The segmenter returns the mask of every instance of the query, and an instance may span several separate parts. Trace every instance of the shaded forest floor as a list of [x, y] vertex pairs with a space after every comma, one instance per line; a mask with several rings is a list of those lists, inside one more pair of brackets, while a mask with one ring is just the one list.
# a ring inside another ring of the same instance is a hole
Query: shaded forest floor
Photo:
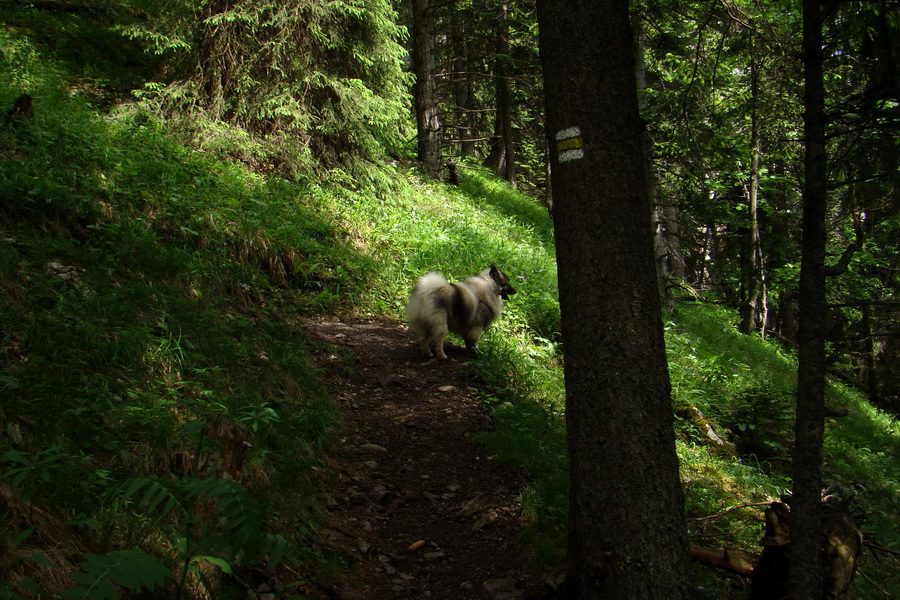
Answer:
[[326, 544], [349, 557], [352, 569], [331, 591], [339, 600], [420, 598], [512, 600], [529, 596], [525, 574], [526, 550], [521, 538], [518, 496], [522, 483], [520, 475], [492, 462], [476, 439], [479, 433], [490, 427], [490, 417], [476, 397], [477, 376], [465, 365], [469, 357], [463, 347], [447, 345], [448, 361], [423, 360], [412, 337], [401, 324], [370, 319], [347, 322], [313, 318], [305, 322], [314, 358], [344, 417], [338, 445], [329, 459], [325, 504], [329, 515], [324, 529]]

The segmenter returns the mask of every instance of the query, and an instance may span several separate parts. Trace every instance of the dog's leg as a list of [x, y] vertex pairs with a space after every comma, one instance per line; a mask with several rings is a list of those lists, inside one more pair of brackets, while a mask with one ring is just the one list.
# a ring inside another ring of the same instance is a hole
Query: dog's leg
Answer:
[[444, 332], [435, 337], [435, 353], [438, 359], [444, 360], [448, 358], [445, 353], [443, 348], [444, 342], [445, 332]]
[[427, 358], [432, 358], [433, 354], [430, 348], [430, 339], [427, 337], [423, 337], [421, 340], [421, 350], [423, 355]]
[[465, 337], [465, 343], [467, 349], [473, 352], [478, 352], [478, 342], [483, 331], [483, 329], [477, 328], [469, 331]]

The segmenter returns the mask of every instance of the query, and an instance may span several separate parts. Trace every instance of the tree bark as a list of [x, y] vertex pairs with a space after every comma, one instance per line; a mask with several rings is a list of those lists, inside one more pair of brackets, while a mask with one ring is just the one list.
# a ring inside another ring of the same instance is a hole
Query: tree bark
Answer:
[[412, 0], [413, 26], [413, 64], [416, 81], [414, 95], [418, 140], [418, 158], [428, 176], [438, 180], [441, 176], [443, 167], [441, 152], [442, 129], [436, 95], [435, 63], [434, 54], [434, 27], [432, 9], [429, 0]]
[[827, 308], [825, 267], [827, 188], [821, 0], [803, 0], [804, 120], [805, 148], [800, 288], [799, 293], [800, 314], [798, 337], [798, 384], [793, 465], [792, 534], [790, 549], [789, 589], [794, 600], [822, 600], [823, 592], [821, 547], [823, 537], [819, 508], [821, 498], [824, 425], [825, 344]]
[[459, 140], [459, 154], [463, 157], [476, 155], [476, 146], [474, 138], [476, 134], [476, 125], [474, 117], [477, 103], [473, 78], [476, 68], [474, 64], [475, 48], [470, 31], [471, 25], [470, 10], [453, 11], [450, 38], [451, 47], [457, 50], [450, 60], [451, 72], [451, 87], [454, 99], [457, 127], [457, 136]]
[[228, 27], [222, 24], [213, 24], [208, 21], [230, 9], [230, 0], [215, 0], [204, 5], [198, 42], [199, 54], [197, 65], [200, 80], [203, 84], [204, 106], [215, 119], [224, 118], [231, 89], [231, 79], [234, 68], [233, 57], [234, 53], [229, 45]]
[[516, 187], [516, 168], [513, 138], [512, 117], [512, 97], [510, 81], [507, 65], [509, 58], [509, 12], [508, 3], [501, 3], [497, 24], [494, 74], [495, 82], [495, 98], [496, 108], [494, 130], [494, 135], [491, 141], [489, 154], [485, 161], [485, 165], [491, 168], [504, 177], [512, 187]]
[[876, 368], [876, 361], [877, 355], [871, 324], [871, 305], [867, 303], [862, 303], [860, 308], [862, 316], [861, 323], [863, 351], [862, 363], [860, 366], [860, 380], [870, 399], [876, 399], [880, 398], [880, 392], [878, 382], [878, 376]]
[[662, 215], [664, 222], [663, 228], [665, 237], [667, 258], [668, 258], [668, 271], [672, 279], [679, 280], [685, 279], [687, 274], [683, 255], [681, 249], [681, 238], [678, 211], [670, 198], [668, 201], [661, 205]]
[[[667, 247], [665, 235], [665, 220], [662, 213], [662, 208], [658, 202], [658, 190], [656, 174], [654, 168], [651, 136], [647, 128], [643, 128], [641, 139], [645, 164], [647, 195], [650, 211], [650, 223], [653, 234], [654, 259], [656, 270], [658, 292], [663, 303], [667, 304], [670, 298], [668, 293], [669, 265]], [[634, 40], [634, 63], [636, 87], [638, 94], [638, 108], [641, 113], [647, 108], [647, 95], [646, 66], [644, 58], [643, 37], [641, 18], [637, 13], [633, 13], [631, 18]]]
[[758, 117], [758, 67], [755, 56], [751, 56], [751, 108], [751, 155], [750, 180], [747, 192], [748, 208], [748, 232], [744, 248], [745, 266], [743, 275], [744, 285], [744, 296], [741, 308], [741, 323], [739, 328], [742, 333], [749, 334], [759, 329], [765, 334], [765, 324], [761, 316], [760, 305], [764, 307], [765, 289], [761, 240], [758, 215], [759, 193], [759, 179], [760, 139]]
[[[849, 586], [856, 573], [858, 558], [862, 548], [862, 534], [844, 505], [830, 498], [825, 502], [818, 503], [813, 512], [822, 532], [820, 552], [823, 556], [822, 569], [818, 577], [820, 589], [802, 597], [833, 600], [846, 600], [849, 596]], [[799, 597], [791, 588], [794, 568], [793, 549], [796, 538], [800, 534], [796, 529], [796, 514], [781, 502], [773, 502], [765, 511], [766, 531], [763, 540], [763, 550], [755, 564], [751, 577], [750, 600], [795, 599]]]
[[570, 466], [568, 568], [568, 596], [582, 600], [602, 598], [663, 598], [675, 600], [687, 597], [689, 565], [670, 394], [650, 229], [647, 225], [646, 177], [641, 145], [643, 125], [638, 114], [628, 0], [539, 0], [540, 47], [545, 81], [545, 112], [550, 141], [563, 343], [565, 349], [566, 415]]

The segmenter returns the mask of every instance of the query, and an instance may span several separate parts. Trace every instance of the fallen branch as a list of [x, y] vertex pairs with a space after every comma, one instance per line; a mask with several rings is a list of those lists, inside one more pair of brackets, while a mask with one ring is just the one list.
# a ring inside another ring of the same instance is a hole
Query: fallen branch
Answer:
[[705, 565], [729, 571], [748, 578], [752, 573], [759, 559], [758, 555], [753, 554], [741, 551], [731, 550], [723, 548], [705, 548], [691, 545], [690, 550], [690, 555], [693, 560]]
[[752, 503], [737, 505], [715, 514], [702, 517], [691, 518], [687, 519], [690, 522], [698, 522], [717, 519], [722, 517], [727, 514], [740, 509], [747, 508], [765, 506], [769, 506], [772, 501], [765, 501], [767, 502]]
[[885, 598], [890, 598], [891, 594], [887, 591], [882, 588], [862, 571], [857, 569], [857, 573], [867, 582], [871, 585], [882, 594], [883, 594]]
[[862, 544], [869, 549], [879, 551], [896, 556], [900, 556], [900, 551], [895, 550], [870, 541], [866, 541]]

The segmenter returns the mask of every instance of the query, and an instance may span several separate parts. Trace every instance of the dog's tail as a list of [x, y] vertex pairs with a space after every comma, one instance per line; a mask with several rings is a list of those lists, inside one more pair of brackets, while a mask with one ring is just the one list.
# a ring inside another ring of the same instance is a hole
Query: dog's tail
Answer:
[[431, 272], [422, 276], [411, 292], [407, 306], [407, 319], [410, 329], [422, 338], [427, 338], [432, 335], [434, 327], [442, 322], [446, 331], [446, 315], [442, 319], [438, 317], [439, 310], [436, 304], [437, 296], [436, 291], [448, 284], [447, 280], [438, 273]]
[[438, 288], [448, 285], [448, 282], [445, 277], [438, 273], [430, 272], [420, 277], [412, 293], [414, 295], [425, 295]]

